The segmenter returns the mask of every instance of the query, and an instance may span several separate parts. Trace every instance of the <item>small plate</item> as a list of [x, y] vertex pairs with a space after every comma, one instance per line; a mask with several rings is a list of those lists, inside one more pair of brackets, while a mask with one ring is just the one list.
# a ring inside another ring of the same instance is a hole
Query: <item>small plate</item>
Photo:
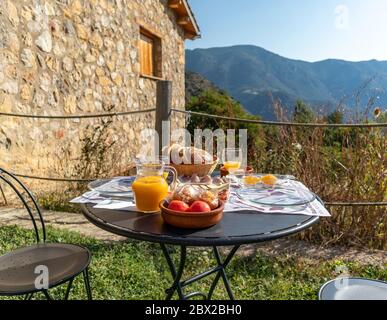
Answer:
[[333, 280], [325, 284], [321, 289], [319, 293], [319, 299], [322, 300], [387, 300], [387, 283], [382, 281], [364, 279], [356, 278], [340, 278], [342, 279]]
[[91, 182], [88, 186], [89, 190], [95, 191], [102, 195], [117, 197], [133, 197], [132, 186], [133, 182], [135, 181], [135, 177], [117, 177], [110, 179], [102, 179]]
[[237, 189], [236, 192], [239, 198], [245, 201], [248, 201], [262, 205], [273, 206], [299, 206], [307, 204], [316, 200], [316, 195], [308, 190], [291, 184], [291, 183], [286, 182], [290, 180], [279, 180], [279, 182], [276, 186], [272, 187], [267, 186], [262, 184], [258, 184], [252, 187], [244, 188]]

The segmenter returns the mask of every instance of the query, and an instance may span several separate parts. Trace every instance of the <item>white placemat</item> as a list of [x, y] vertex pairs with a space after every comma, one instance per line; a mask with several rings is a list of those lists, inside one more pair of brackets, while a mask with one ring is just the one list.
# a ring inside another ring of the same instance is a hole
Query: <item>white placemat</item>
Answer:
[[[270, 214], [279, 214], [302, 215], [312, 216], [329, 217], [331, 216], [327, 209], [317, 200], [317, 199], [309, 204], [298, 206], [284, 206], [282, 207], [278, 205], [274, 206], [259, 205], [248, 201], [241, 200], [234, 191], [231, 191], [230, 198], [225, 207], [225, 212], [249, 211], [260, 212]], [[102, 197], [98, 192], [90, 191], [70, 201], [72, 203], [84, 204], [88, 203], [95, 204], [94, 208], [112, 210], [120, 210], [137, 211], [134, 201], [130, 199], [126, 200], [119, 200]], [[298, 182], [302, 186], [307, 189], [305, 186]]]

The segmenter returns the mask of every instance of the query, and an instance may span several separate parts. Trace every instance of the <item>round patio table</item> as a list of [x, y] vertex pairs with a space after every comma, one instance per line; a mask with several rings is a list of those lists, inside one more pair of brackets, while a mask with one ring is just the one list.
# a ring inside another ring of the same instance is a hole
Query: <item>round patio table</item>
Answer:
[[[210, 228], [199, 230], [186, 230], [173, 227], [164, 223], [160, 213], [146, 214], [135, 212], [115, 210], [95, 209], [93, 204], [83, 204], [82, 210], [86, 218], [92, 223], [100, 228], [117, 235], [123, 236], [128, 238], [160, 244], [174, 280], [172, 286], [166, 290], [166, 300], [170, 300], [176, 292], [180, 299], [184, 300], [199, 296], [205, 299], [210, 300], [220, 279], [222, 279], [230, 299], [235, 300], [226, 272], [226, 268], [241, 245], [270, 241], [297, 233], [310, 227], [317, 222], [320, 218], [302, 215], [265, 214], [251, 211], [225, 212], [223, 220], [217, 225]], [[186, 280], [182, 281], [187, 255], [187, 247], [212, 247], [217, 265], [211, 269]], [[216, 274], [208, 293], [195, 292], [188, 294], [184, 293], [185, 287], [212, 274]], [[180, 260], [178, 266], [173, 263], [168, 245], [180, 246]], [[229, 246], [233, 247], [223, 261], [218, 248], [223, 246]]]

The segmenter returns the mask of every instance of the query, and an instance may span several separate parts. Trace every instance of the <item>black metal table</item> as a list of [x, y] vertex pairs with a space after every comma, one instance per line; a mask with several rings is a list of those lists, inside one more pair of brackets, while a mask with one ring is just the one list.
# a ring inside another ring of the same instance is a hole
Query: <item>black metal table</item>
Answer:
[[[164, 223], [159, 213], [153, 214], [143, 214], [136, 212], [113, 210], [96, 209], [91, 205], [82, 205], [82, 210], [86, 218], [95, 225], [109, 232], [129, 238], [160, 244], [174, 280], [171, 288], [166, 290], [168, 300], [172, 298], [176, 291], [180, 299], [188, 299], [199, 296], [210, 300], [221, 277], [230, 299], [235, 300], [226, 273], [226, 268], [241, 245], [270, 241], [297, 233], [308, 228], [317, 222], [320, 218], [301, 215], [264, 214], [257, 212], [243, 211], [224, 214], [223, 220], [216, 226], [202, 230], [186, 230], [175, 228]], [[217, 264], [217, 266], [190, 279], [182, 281], [188, 247], [212, 247]], [[212, 274], [216, 274], [208, 294], [196, 292], [188, 294], [183, 293], [185, 287]], [[171, 257], [168, 245], [177, 245], [181, 247], [179, 264], [176, 268]], [[234, 246], [226, 258], [222, 260], [218, 247]]]

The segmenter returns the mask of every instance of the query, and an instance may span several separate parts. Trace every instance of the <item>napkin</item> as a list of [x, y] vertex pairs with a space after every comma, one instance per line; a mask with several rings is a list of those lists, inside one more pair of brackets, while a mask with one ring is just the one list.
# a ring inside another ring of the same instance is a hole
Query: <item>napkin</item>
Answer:
[[87, 192], [82, 195], [71, 200], [70, 203], [79, 204], [93, 203], [97, 204], [107, 199], [106, 198], [106, 197], [101, 196], [98, 192], [92, 191], [88, 192]]
[[298, 206], [291, 206], [283, 207], [275, 206], [277, 207], [254, 204], [246, 201], [241, 200], [236, 196], [231, 196], [231, 197], [225, 207], [224, 213], [225, 212], [248, 211], [252, 211], [271, 214], [279, 214], [302, 215], [326, 217], [331, 216], [325, 207], [317, 200], [314, 201], [306, 205]]
[[137, 208], [133, 201], [124, 201], [107, 199], [101, 202], [94, 206], [94, 208], [101, 209], [116, 210], [120, 210], [137, 211]]

